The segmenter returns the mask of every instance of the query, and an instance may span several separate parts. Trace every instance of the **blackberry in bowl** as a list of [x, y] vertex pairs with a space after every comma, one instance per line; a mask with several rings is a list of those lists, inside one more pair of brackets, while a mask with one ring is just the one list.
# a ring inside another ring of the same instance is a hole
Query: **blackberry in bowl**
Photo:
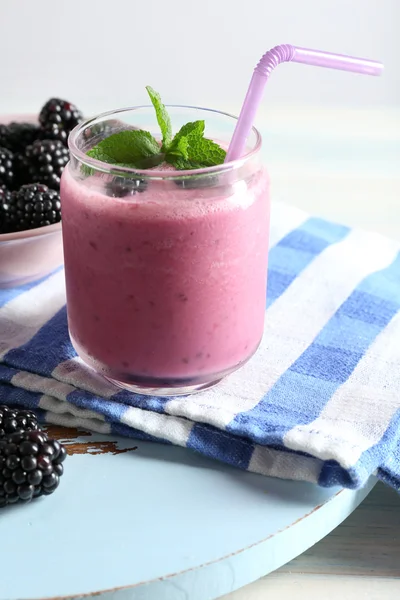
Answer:
[[63, 262], [59, 193], [41, 184], [32, 184], [23, 186], [17, 191], [11, 192], [5, 188], [0, 189], [0, 287], [15, 287], [39, 279], [60, 266]]
[[[39, 191], [33, 194], [33, 190], [29, 190], [29, 195], [33, 195], [32, 202], [23, 199], [28, 193], [21, 190], [17, 192], [9, 192], [0, 189], [0, 227], [2, 227], [0, 235], [0, 288], [9, 287], [16, 287], [40, 279], [63, 264], [63, 255], [61, 229], [61, 221], [56, 222], [57, 216], [58, 191], [49, 190], [43, 193]], [[11, 222], [18, 231], [9, 232]], [[34, 228], [20, 230], [27, 225]], [[34, 186], [23, 186], [31, 189]]]
[[43, 184], [29, 184], [21, 186], [18, 191], [10, 192], [5, 189], [2, 190], [0, 208], [1, 219], [0, 217], [0, 232], [4, 234], [13, 234], [44, 227], [55, 224], [61, 221], [61, 209], [59, 193]]
[[80, 112], [71, 102], [54, 98], [45, 103], [38, 115], [16, 115], [0, 117], [0, 288], [20, 286], [42, 278], [63, 264], [63, 258], [59, 188], [61, 174], [69, 159], [69, 153], [65, 143], [70, 130], [83, 118]]

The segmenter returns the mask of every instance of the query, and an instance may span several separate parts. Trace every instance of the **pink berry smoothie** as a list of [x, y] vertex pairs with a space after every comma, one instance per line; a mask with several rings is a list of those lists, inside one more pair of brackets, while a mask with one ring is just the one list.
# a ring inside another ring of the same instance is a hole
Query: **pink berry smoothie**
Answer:
[[84, 361], [106, 376], [123, 383], [146, 386], [167, 386], [196, 385], [214, 382], [243, 364], [257, 349], [263, 333], [266, 291], [269, 215], [269, 182], [265, 170], [259, 169], [249, 180], [223, 186], [187, 189], [168, 179], [150, 180], [143, 191], [124, 197], [107, 196], [105, 179], [100, 176], [78, 179], [69, 165], [64, 171], [61, 188], [64, 246], [69, 327], [73, 344]]

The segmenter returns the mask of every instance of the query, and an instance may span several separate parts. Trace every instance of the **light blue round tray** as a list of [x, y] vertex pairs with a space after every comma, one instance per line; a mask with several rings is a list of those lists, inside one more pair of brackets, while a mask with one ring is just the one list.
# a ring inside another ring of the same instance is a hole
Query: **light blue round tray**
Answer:
[[74, 431], [58, 429], [56, 438], [66, 438], [69, 453], [60, 487], [54, 495], [25, 505], [8, 507], [0, 511], [0, 600], [77, 599], [91, 597], [109, 600], [213, 600], [274, 570], [301, 553], [328, 533], [352, 512], [373, 487], [374, 479], [363, 490], [356, 492], [318, 488], [310, 484], [278, 480], [239, 471], [180, 448], [84, 433], [78, 440]]

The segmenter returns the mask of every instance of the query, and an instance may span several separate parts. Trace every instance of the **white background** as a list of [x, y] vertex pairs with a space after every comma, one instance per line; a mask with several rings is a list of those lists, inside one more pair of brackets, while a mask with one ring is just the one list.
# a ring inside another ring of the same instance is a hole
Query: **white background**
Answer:
[[198, 104], [238, 112], [253, 69], [262, 54], [275, 44], [288, 43], [385, 61], [385, 77], [379, 79], [293, 64], [280, 66], [271, 78], [260, 115], [265, 114], [271, 106], [300, 105], [371, 107], [376, 106], [398, 106], [400, 102], [400, 43], [398, 33], [400, 21], [400, 0], [188, 0], [0, 0], [0, 112], [37, 111], [48, 97], [56, 95], [67, 98], [79, 105], [86, 114], [146, 102], [144, 86], [150, 84], [161, 92], [166, 102]]

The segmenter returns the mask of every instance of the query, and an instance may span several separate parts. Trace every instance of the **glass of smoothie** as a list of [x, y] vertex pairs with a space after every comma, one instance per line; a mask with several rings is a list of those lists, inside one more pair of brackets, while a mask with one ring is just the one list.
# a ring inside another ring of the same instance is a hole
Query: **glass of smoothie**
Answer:
[[[150, 131], [157, 140], [160, 136], [154, 111], [152, 107], [136, 107], [106, 113], [80, 124], [71, 134], [69, 144], [71, 159], [63, 174], [61, 185], [62, 218], [69, 332], [74, 347], [84, 362], [119, 386], [139, 393], [166, 396], [192, 393], [210, 387], [243, 365], [255, 352], [262, 338], [265, 312], [269, 223], [269, 179], [261, 159], [261, 136], [254, 127], [250, 133], [244, 154], [240, 159], [206, 168], [179, 171], [166, 164], [140, 169], [114, 165], [94, 159], [85, 153], [112, 133], [139, 128]], [[177, 131], [185, 123], [205, 119], [207, 137], [227, 148], [238, 119], [228, 114], [203, 108], [168, 106], [173, 128]]]

